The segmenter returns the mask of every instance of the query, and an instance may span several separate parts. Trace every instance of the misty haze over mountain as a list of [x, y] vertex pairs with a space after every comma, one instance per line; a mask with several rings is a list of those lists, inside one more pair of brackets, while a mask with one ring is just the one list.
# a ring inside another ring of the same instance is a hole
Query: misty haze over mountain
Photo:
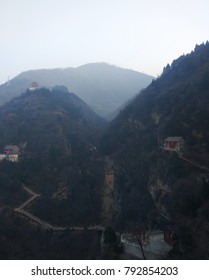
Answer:
[[118, 67], [104, 63], [94, 63], [88, 64], [76, 68], [54, 69], [50, 69], [32, 70], [24, 72], [20, 74], [9, 82], [0, 86], [0, 105], [1, 105], [24, 92], [34, 80], [38, 83], [40, 87], [52, 87], [56, 85], [64, 85], [68, 87], [69, 91], [73, 92], [88, 104], [96, 113], [105, 118], [112, 114], [130, 99], [134, 97], [139, 91], [147, 86], [151, 82], [154, 77], [135, 71]]
[[[0, 190], [0, 259], [184, 259], [208, 259], [209, 253], [208, 245], [209, 209], [209, 41], [200, 45], [196, 45], [191, 53], [183, 55], [164, 67], [162, 75], [156, 79], [141, 73], [101, 63], [88, 64], [77, 68], [32, 70], [22, 73], [8, 83], [0, 86]], [[144, 89], [140, 90], [138, 83], [145, 78], [153, 81]], [[117, 111], [118, 115], [110, 122], [101, 117]], [[39, 86], [29, 87], [32, 81], [38, 82]], [[119, 111], [116, 105], [121, 106]]]

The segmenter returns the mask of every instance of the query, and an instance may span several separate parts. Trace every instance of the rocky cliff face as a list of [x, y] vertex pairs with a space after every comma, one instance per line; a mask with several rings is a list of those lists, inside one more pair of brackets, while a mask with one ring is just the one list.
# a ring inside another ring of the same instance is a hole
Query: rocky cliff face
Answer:
[[114, 165], [114, 163], [110, 158], [106, 156], [104, 159], [105, 175], [103, 188], [102, 195], [102, 205], [101, 220], [103, 225], [106, 226], [115, 225], [115, 222], [118, 218], [120, 214], [121, 210], [120, 203], [120, 199], [119, 197], [115, 179], [116, 179], [116, 169]]
[[[166, 67], [161, 77], [154, 81], [128, 106], [121, 113], [111, 124], [103, 140], [103, 150], [114, 162], [117, 169], [115, 181], [119, 192], [121, 210], [119, 220], [125, 227], [130, 222], [137, 224], [139, 215], [143, 215], [147, 225], [156, 220], [156, 213], [163, 212], [176, 224], [176, 230], [179, 236], [179, 245], [177, 257], [190, 258], [207, 258], [207, 254], [203, 244], [207, 243], [207, 228], [209, 224], [208, 207], [208, 200], [209, 142], [209, 108], [209, 43], [200, 46], [196, 46], [195, 51], [174, 61], [171, 66]], [[175, 152], [161, 150], [166, 136], [181, 136], [184, 140], [184, 146], [180, 155]], [[201, 235], [204, 241], [199, 241]]]
[[[0, 146], [3, 147], [8, 144], [18, 145], [21, 149], [21, 160], [17, 165], [7, 162], [1, 162], [0, 179], [1, 208], [9, 207], [11, 212], [10, 199], [16, 197], [20, 200], [24, 198], [24, 194], [20, 191], [22, 182], [42, 194], [42, 198], [30, 210], [42, 219], [58, 226], [87, 226], [96, 224], [111, 225], [118, 231], [125, 231], [135, 227], [161, 227], [163, 222], [162, 214], [166, 217], [177, 237], [174, 250], [168, 258], [197, 259], [207, 259], [209, 254], [208, 246], [209, 216], [209, 103], [209, 43], [196, 47], [195, 51], [174, 61], [171, 66], [166, 67], [161, 77], [154, 81], [129, 105], [112, 121], [102, 137], [104, 123], [87, 105], [74, 95], [59, 89], [51, 91], [44, 89], [33, 93], [28, 92], [0, 108]], [[179, 152], [164, 149], [164, 141], [169, 136], [183, 138], [183, 146]]]

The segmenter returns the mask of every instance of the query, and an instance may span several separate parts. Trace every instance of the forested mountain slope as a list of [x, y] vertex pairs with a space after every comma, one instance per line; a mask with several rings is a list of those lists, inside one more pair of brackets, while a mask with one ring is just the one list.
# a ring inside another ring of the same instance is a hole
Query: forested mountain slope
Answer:
[[56, 85], [65, 85], [68, 89], [76, 94], [90, 106], [100, 115], [104, 117], [107, 117], [141, 90], [144, 88], [152, 81], [153, 77], [136, 71], [125, 69], [104, 63], [91, 63], [76, 68], [54, 69], [50, 69], [32, 70], [24, 72], [20, 74], [6, 84], [0, 85], [0, 105], [1, 105], [24, 92], [27, 87], [28, 89], [30, 85], [34, 80], [38, 83], [40, 87], [52, 87]]
[[[208, 258], [208, 250], [206, 245], [208, 241], [209, 213], [209, 115], [209, 42], [196, 47], [194, 51], [175, 60], [165, 68], [161, 77], [154, 81], [129, 105], [119, 115], [110, 125], [103, 139], [103, 150], [111, 159], [115, 165], [117, 208], [121, 209], [118, 221], [127, 227], [130, 222], [137, 224], [140, 215], [142, 215], [147, 224], [151, 224], [156, 221], [157, 213], [162, 212], [169, 216], [175, 225], [175, 230], [179, 238], [178, 247], [172, 257], [181, 258]], [[183, 137], [184, 145], [179, 154], [174, 151], [163, 150], [165, 138], [170, 137]]]
[[[99, 151], [99, 144], [102, 130], [105, 125], [105, 121], [96, 115], [82, 100], [62, 86], [51, 90], [44, 88], [33, 91], [28, 90], [19, 97], [2, 106], [0, 110], [0, 149], [2, 154], [6, 145], [16, 145], [20, 150], [18, 163], [5, 160], [0, 161], [0, 192], [1, 196], [0, 203], [2, 226], [6, 229], [1, 231], [0, 238], [0, 243], [5, 242], [11, 243], [17, 252], [13, 251], [11, 247], [8, 251], [8, 257], [3, 256], [6, 251], [2, 251], [3, 257], [8, 258], [55, 258], [88, 258], [89, 247], [97, 236], [96, 232], [82, 233], [51, 232], [48, 241], [45, 233], [33, 226], [34, 233], [39, 234], [33, 238], [40, 250], [39, 253], [29, 249], [34, 247], [30, 240], [25, 240], [25, 246], [28, 250], [28, 255], [19, 247], [22, 242], [26, 232], [32, 232], [31, 224], [15, 216], [14, 209], [18, 208], [30, 195], [24, 191], [24, 186], [39, 194], [39, 198], [27, 211], [50, 224], [59, 227], [85, 227], [100, 224], [101, 200], [101, 192], [104, 174], [103, 161]], [[42, 247], [41, 243], [46, 242], [46, 246], [60, 243], [61, 249], [65, 244], [57, 239], [61, 235], [65, 240], [68, 234], [69, 239], [66, 244], [71, 248], [78, 246], [78, 255], [75, 250], [70, 253], [59, 253]], [[16, 229], [19, 235], [19, 241], [15, 241], [17, 236], [4, 235], [8, 232]], [[89, 244], [85, 246], [85, 240], [89, 240]], [[82, 254], [82, 245], [86, 252]], [[84, 244], [80, 245], [81, 240], [83, 240]], [[25, 227], [23, 231], [21, 224]]]

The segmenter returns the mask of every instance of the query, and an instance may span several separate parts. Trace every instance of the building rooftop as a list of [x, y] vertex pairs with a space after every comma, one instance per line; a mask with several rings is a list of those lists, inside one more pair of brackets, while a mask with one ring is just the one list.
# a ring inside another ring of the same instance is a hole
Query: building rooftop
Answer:
[[4, 150], [12, 150], [13, 155], [14, 154], [18, 154], [19, 152], [19, 147], [15, 145], [6, 145], [4, 148]]
[[29, 88], [30, 91], [33, 91], [39, 88], [39, 87], [38, 83], [34, 81], [35, 82], [32, 82]]
[[164, 140], [167, 141], [180, 141], [184, 139], [181, 137], [168, 137]]

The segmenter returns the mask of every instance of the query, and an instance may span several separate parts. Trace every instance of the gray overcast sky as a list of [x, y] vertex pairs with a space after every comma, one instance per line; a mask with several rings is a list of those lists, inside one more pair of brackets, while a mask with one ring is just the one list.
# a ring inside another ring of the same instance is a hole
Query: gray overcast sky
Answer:
[[126, 68], [132, 69], [156, 76], [161, 74], [163, 67], [182, 54], [189, 52], [198, 44], [209, 40], [209, 0], [17, 0], [0, 0], [0, 83], [6, 82], [8, 76], [12, 78], [23, 71], [31, 69], [46, 68], [73, 67], [92, 62], [105, 62]]

